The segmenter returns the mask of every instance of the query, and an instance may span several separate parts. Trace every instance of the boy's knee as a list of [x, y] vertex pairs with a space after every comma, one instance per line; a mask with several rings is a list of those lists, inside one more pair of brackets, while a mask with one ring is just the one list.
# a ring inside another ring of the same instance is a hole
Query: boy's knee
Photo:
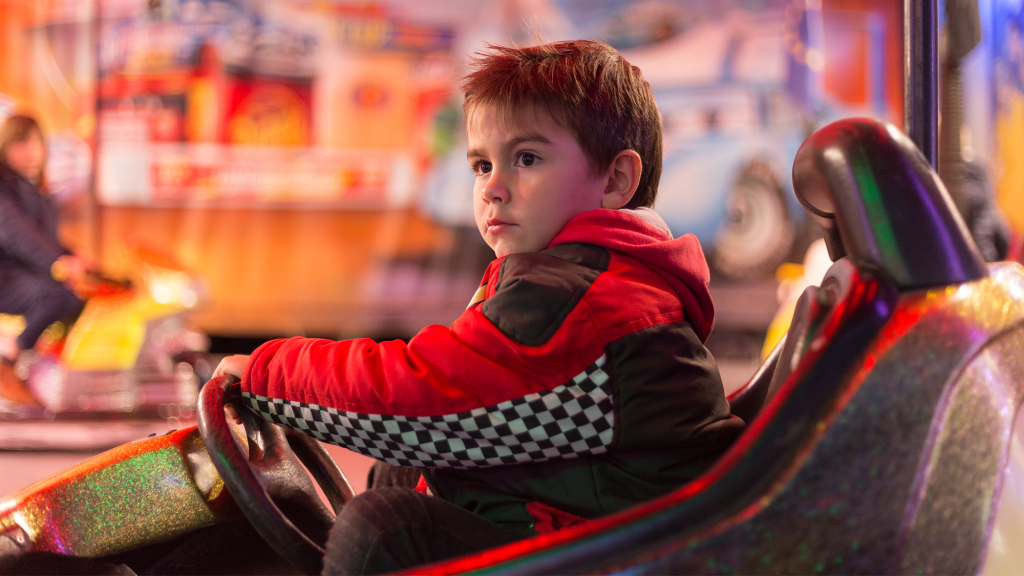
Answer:
[[407, 488], [381, 488], [364, 492], [347, 503], [338, 518], [337, 527], [346, 524], [361, 534], [379, 534], [407, 527], [428, 525], [430, 520], [424, 507], [417, 499], [425, 497]]
[[420, 558], [419, 547], [414, 544], [417, 533], [428, 529], [430, 522], [423, 505], [416, 499], [423, 496], [411, 490], [398, 488], [380, 488], [362, 493], [346, 504], [328, 538], [324, 563], [324, 574], [366, 574], [387, 572], [403, 568], [411, 561], [404, 557]]

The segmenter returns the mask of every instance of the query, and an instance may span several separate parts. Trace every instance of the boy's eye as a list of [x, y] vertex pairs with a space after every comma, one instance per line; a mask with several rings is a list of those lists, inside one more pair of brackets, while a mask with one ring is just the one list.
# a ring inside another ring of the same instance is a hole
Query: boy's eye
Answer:
[[473, 172], [478, 175], [490, 173], [492, 169], [492, 163], [485, 161], [478, 161], [471, 166]]
[[519, 154], [517, 161], [517, 165], [524, 166], [532, 166], [536, 162], [537, 158], [533, 153], [525, 152]]

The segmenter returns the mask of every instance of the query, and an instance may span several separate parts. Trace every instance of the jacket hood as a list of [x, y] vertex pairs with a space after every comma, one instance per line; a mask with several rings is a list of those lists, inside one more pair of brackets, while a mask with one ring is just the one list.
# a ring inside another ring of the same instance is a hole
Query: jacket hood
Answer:
[[708, 287], [710, 279], [709, 269], [698, 239], [690, 233], [673, 239], [667, 225], [654, 211], [647, 207], [633, 210], [597, 209], [581, 213], [572, 218], [547, 247], [578, 242], [600, 246], [623, 253], [644, 263], [666, 280], [682, 302], [686, 317], [703, 343], [710, 334], [714, 323], [714, 306]]

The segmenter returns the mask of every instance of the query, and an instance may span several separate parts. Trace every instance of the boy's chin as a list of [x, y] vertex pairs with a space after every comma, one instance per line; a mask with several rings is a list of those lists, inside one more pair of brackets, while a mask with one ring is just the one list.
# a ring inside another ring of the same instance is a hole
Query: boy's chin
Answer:
[[550, 241], [546, 242], [532, 241], [515, 241], [509, 242], [501, 239], [493, 243], [487, 242], [498, 258], [514, 254], [537, 252], [544, 250]]
[[490, 238], [486, 235], [482, 234], [484, 241], [494, 252], [496, 257], [500, 258], [515, 252], [511, 247], [510, 243], [501, 238]]
[[514, 245], [510, 245], [505, 243], [499, 243], [495, 246], [492, 246], [493, 251], [494, 250], [496, 257], [500, 258], [517, 253], [524, 251], [520, 249], [517, 249]]

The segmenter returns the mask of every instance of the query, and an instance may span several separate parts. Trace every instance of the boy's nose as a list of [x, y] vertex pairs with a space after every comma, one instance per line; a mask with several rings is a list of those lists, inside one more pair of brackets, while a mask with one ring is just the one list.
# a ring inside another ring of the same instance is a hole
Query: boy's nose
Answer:
[[484, 200], [488, 203], [507, 203], [509, 199], [509, 192], [507, 186], [502, 182], [500, 178], [495, 177], [493, 173], [492, 176], [482, 188], [481, 193]]

